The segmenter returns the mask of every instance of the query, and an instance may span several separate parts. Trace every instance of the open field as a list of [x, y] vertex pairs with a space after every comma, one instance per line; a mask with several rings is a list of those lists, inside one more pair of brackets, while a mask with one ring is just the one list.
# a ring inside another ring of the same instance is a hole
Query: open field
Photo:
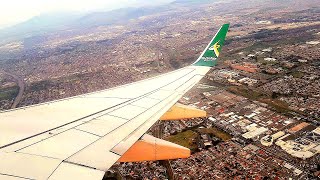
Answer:
[[195, 140], [198, 136], [198, 134], [197, 133], [192, 131], [193, 130], [186, 130], [188, 131], [181, 132], [177, 134], [166, 138], [166, 140], [167, 140], [176, 144], [178, 144], [182, 146], [186, 147], [192, 150], [195, 150], [197, 147], [196, 143], [195, 145]]
[[16, 97], [19, 91], [19, 87], [17, 86], [13, 86], [15, 87], [3, 88], [5, 89], [0, 89], [0, 100], [13, 99]]

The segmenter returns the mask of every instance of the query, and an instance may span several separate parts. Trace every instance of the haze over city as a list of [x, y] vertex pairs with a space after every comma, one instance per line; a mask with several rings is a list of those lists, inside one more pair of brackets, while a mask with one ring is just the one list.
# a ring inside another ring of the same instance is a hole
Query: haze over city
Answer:
[[153, 1], [143, 0], [107, 0], [109, 1], [101, 0], [80, 0], [82, 1], [74, 0], [70, 0], [66, 1], [62, 0], [31, 0], [27, 1], [13, 0], [11, 1], [5, 1], [1, 2], [0, 11], [0, 29], [14, 25], [22, 22], [32, 18], [38, 16], [49, 14], [63, 13], [82, 14], [95, 11], [107, 11], [121, 8], [132, 7], [150, 6], [150, 5], [154, 6], [174, 1], [172, 0], [157, 0]]

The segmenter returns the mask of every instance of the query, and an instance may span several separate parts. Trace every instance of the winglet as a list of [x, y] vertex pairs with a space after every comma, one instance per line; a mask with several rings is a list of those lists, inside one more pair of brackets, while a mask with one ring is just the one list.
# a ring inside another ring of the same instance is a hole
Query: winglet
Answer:
[[193, 65], [198, 66], [207, 66], [211, 67], [215, 66], [223, 45], [224, 45], [225, 38], [229, 28], [229, 24], [225, 24], [221, 26], [221, 27], [214, 37], [203, 52], [197, 60]]

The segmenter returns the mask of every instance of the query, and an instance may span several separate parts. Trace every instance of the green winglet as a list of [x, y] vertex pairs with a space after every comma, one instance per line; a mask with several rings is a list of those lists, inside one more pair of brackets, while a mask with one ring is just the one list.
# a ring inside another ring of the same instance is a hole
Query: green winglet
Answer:
[[229, 24], [225, 24], [221, 26], [221, 27], [214, 37], [203, 52], [198, 59], [193, 65], [198, 66], [207, 66], [212, 67], [216, 65], [217, 64], [217, 60], [221, 51], [222, 47], [224, 44], [225, 38], [229, 28]]

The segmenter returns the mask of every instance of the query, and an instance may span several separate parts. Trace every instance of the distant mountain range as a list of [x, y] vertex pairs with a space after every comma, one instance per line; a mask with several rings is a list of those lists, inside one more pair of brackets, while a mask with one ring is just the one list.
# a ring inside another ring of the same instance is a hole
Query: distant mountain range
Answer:
[[176, 4], [180, 4], [178, 3], [182, 4], [195, 3], [202, 3], [211, 2], [214, 0], [177, 0], [171, 3]]
[[52, 31], [59, 30], [66, 28], [69, 24], [81, 17], [83, 15], [68, 13], [55, 13], [53, 14], [45, 14], [38, 16], [36, 16], [26, 21], [10, 27], [0, 30], [0, 42], [4, 40], [11, 41], [9, 40], [17, 39], [30, 36], [41, 34]]
[[147, 3], [146, 5], [152, 5], [154, 6], [138, 7], [131, 7], [118, 9], [109, 11], [96, 12], [86, 13], [88, 14], [75, 13], [61, 12], [57, 13], [45, 14], [38, 16], [32, 18], [26, 21], [10, 27], [0, 30], [0, 44], [11, 41], [19, 39], [33, 36], [42, 35], [55, 31], [64, 30], [72, 28], [88, 28], [97, 26], [110, 25], [116, 23], [124, 23], [129, 20], [138, 18], [142, 16], [150, 15], [154, 13], [164, 11], [173, 5], [186, 5], [196, 3], [200, 3], [213, 1], [215, 0], [177, 0], [175, 1], [165, 0], [170, 4], [162, 5], [164, 1], [157, 0], [152, 3]]
[[91, 13], [87, 15], [82, 17], [76, 21], [74, 22], [73, 26], [88, 26], [97, 26], [108, 25], [116, 23], [124, 23], [129, 20], [131, 19], [135, 19], [140, 17], [153, 14], [167, 9], [167, 7], [165, 6], [157, 6], [159, 7], [154, 7], [126, 8], [105, 12], [101, 12]]

